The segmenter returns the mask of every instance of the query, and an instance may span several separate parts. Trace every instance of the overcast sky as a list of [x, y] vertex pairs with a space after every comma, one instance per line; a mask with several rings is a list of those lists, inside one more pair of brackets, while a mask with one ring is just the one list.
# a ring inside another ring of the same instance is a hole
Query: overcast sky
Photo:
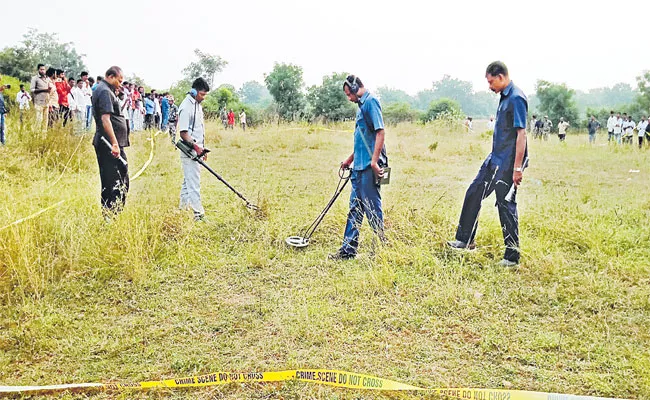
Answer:
[[530, 0], [475, 1], [471, 0], [427, 1], [339, 0], [317, 1], [312, 0], [158, 1], [133, 1], [113, 0], [98, 2], [71, 0], [64, 2], [32, 0], [27, 3], [4, 1], [0, 31], [0, 47], [16, 44], [30, 26], [44, 32], [57, 32], [61, 41], [72, 41], [80, 53], [86, 54], [85, 61], [92, 75], [100, 75], [112, 64], [121, 66], [127, 75], [134, 73], [156, 88], [166, 88], [181, 78], [181, 70], [192, 61], [194, 48], [223, 57], [229, 64], [216, 79], [216, 84], [229, 83], [237, 87], [249, 80], [263, 81], [264, 74], [272, 70], [274, 62], [293, 63], [303, 67], [306, 85], [319, 84], [323, 75], [335, 72], [350, 72], [359, 75], [370, 89], [385, 86], [402, 89], [412, 94], [426, 88], [445, 74], [473, 82], [475, 90], [487, 90], [483, 72], [488, 63], [498, 58], [508, 65], [512, 79], [528, 93], [532, 93], [537, 79], [568, 83], [570, 87], [583, 90], [626, 82], [636, 87], [634, 78], [650, 67], [650, 49], [649, 32], [650, 2], [624, 0], [612, 1]]

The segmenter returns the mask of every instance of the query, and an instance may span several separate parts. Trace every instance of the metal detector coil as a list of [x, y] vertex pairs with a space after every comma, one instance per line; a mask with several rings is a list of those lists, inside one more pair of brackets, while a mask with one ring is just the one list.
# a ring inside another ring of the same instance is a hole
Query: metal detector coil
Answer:
[[291, 236], [285, 239], [285, 242], [290, 246], [296, 248], [303, 248], [309, 245], [311, 237], [345, 187], [351, 176], [351, 172], [349, 168], [340, 167], [339, 172], [339, 182], [333, 196], [319, 215], [305, 231], [301, 235]]

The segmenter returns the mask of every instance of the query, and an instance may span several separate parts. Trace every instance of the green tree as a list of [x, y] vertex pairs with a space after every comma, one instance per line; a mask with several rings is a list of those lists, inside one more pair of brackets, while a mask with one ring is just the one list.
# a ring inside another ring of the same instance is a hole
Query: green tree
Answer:
[[416, 103], [416, 99], [415, 99], [403, 90], [391, 88], [385, 86], [377, 89], [377, 94], [381, 101], [381, 104], [385, 106], [390, 104], [397, 103], [406, 103], [410, 105], [414, 105]]
[[420, 112], [412, 107], [409, 103], [403, 102], [401, 103], [394, 103], [383, 106], [382, 114], [386, 123], [394, 125], [400, 122], [412, 122], [418, 120], [420, 117]]
[[345, 80], [347, 73], [333, 73], [331, 76], [323, 76], [322, 85], [318, 86], [313, 86], [308, 89], [307, 100], [311, 108], [313, 117], [317, 118], [321, 117], [328, 121], [338, 121], [355, 116], [355, 106], [349, 102], [343, 90], [342, 83]]
[[644, 110], [650, 110], [650, 71], [644, 71], [643, 75], [637, 77], [638, 93], [635, 102]]
[[433, 121], [434, 120], [443, 118], [450, 119], [458, 119], [462, 118], [462, 113], [460, 104], [456, 101], [448, 98], [441, 98], [443, 99], [436, 100], [431, 103], [427, 112], [427, 113], [422, 116], [425, 122]]
[[140, 77], [135, 74], [131, 74], [130, 76], [124, 78], [125, 81], [132, 83], [137, 86], [141, 86], [145, 87], [145, 90], [149, 89], [149, 86], [145, 83], [144, 79]]
[[291, 64], [280, 64], [276, 63], [271, 73], [265, 75], [265, 83], [269, 92], [270, 92], [276, 102], [278, 115], [285, 120], [293, 120], [297, 119], [303, 114], [305, 106], [305, 101], [302, 89], [304, 85], [302, 68]]
[[0, 53], [0, 73], [13, 76], [25, 82], [29, 82], [36, 73], [36, 66], [40, 63], [65, 70], [68, 76], [78, 78], [81, 72], [86, 69], [83, 59], [85, 55], [77, 53], [72, 42], [60, 43], [56, 34], [50, 33], [41, 33], [34, 29], [29, 29], [27, 33], [23, 35], [23, 40], [16, 46], [4, 48]]
[[215, 75], [223, 70], [223, 68], [229, 63], [217, 55], [213, 55], [205, 53], [198, 49], [195, 49], [194, 52], [198, 59], [198, 60], [191, 63], [182, 71], [185, 76], [185, 78], [191, 81], [199, 77], [204, 77], [210, 86], [212, 87]]
[[575, 92], [564, 84], [556, 84], [541, 80], [538, 80], [536, 86], [536, 94], [540, 101], [539, 110], [542, 114], [547, 115], [557, 126], [557, 121], [562, 117], [566, 121], [576, 126], [580, 123], [579, 118], [579, 113], [575, 102], [573, 98]]
[[238, 94], [242, 101], [246, 104], [255, 106], [263, 108], [269, 105], [272, 100], [272, 98], [267, 88], [263, 85], [256, 81], [248, 81], [243, 84], [241, 88], [238, 92]]

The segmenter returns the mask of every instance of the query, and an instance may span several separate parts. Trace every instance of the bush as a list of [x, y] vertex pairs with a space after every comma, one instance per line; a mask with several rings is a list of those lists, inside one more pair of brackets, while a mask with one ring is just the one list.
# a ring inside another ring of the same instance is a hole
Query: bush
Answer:
[[390, 124], [394, 125], [400, 122], [412, 122], [418, 120], [420, 116], [420, 112], [412, 108], [410, 104], [402, 102], [403, 103], [392, 103], [383, 108], [383, 116], [386, 124]]

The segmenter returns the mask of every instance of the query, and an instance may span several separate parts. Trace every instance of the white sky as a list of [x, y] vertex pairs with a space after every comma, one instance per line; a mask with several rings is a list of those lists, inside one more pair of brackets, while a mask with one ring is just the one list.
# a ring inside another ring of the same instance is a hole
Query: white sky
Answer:
[[28, 4], [17, 1], [4, 1], [0, 34], [0, 47], [17, 44], [29, 26], [44, 32], [57, 32], [60, 40], [73, 42], [78, 51], [86, 54], [85, 61], [91, 75], [101, 75], [111, 65], [120, 65], [127, 75], [135, 73], [156, 88], [166, 88], [181, 78], [181, 70], [192, 61], [194, 48], [223, 57], [229, 64], [216, 79], [216, 84], [229, 83], [238, 88], [247, 80], [263, 81], [263, 74], [271, 71], [275, 62], [289, 62], [302, 66], [306, 85], [319, 84], [323, 75], [343, 71], [357, 74], [370, 89], [386, 85], [413, 93], [426, 88], [445, 74], [473, 82], [475, 90], [487, 90], [483, 73], [489, 62], [500, 59], [508, 65], [512, 79], [530, 95], [537, 79], [568, 83], [570, 87], [583, 90], [626, 82], [636, 87], [634, 78], [650, 67], [650, 55], [647, 20], [650, 16], [650, 2], [645, 1], [505, 0], [488, 1], [468, 0], [431, 1], [339, 0], [238, 0], [225, 2], [204, 0], [168, 1], [139, 1], [109, 0], [98, 2], [71, 0], [64, 2], [30, 0]]

